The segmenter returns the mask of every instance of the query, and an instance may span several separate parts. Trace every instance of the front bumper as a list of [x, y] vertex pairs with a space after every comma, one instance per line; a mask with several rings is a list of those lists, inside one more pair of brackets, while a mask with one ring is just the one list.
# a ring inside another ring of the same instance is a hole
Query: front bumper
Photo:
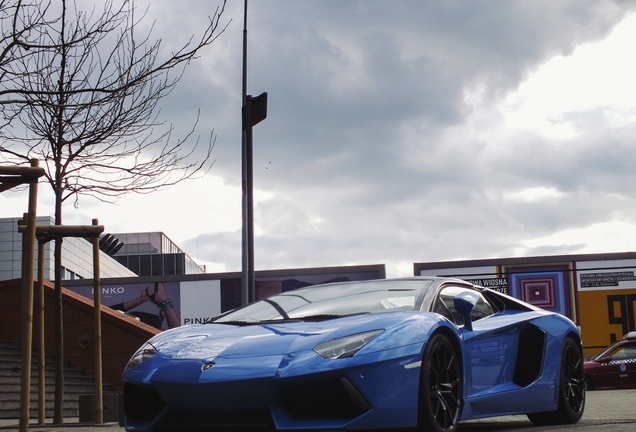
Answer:
[[[175, 430], [326, 430], [361, 430], [377, 428], [413, 427], [417, 421], [417, 409], [420, 349], [416, 347], [404, 347], [372, 356], [364, 356], [335, 360], [324, 360], [312, 352], [306, 354], [306, 359], [246, 359], [224, 363], [220, 361], [206, 373], [202, 371], [203, 362], [194, 360], [169, 361], [159, 367], [152, 358], [144, 368], [125, 375], [124, 405], [127, 431], [153, 432]], [[241, 367], [240, 362], [249, 362], [251, 373], [245, 374], [246, 364]], [[276, 363], [276, 368], [262, 367]]]

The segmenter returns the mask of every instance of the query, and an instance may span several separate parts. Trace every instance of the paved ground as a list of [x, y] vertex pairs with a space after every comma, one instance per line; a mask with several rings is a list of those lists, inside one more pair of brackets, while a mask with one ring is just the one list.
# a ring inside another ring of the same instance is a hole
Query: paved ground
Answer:
[[524, 416], [510, 416], [462, 423], [458, 431], [463, 432], [483, 432], [487, 431], [510, 432], [562, 431], [593, 432], [636, 431], [636, 389], [630, 390], [593, 391], [587, 392], [586, 407], [582, 419], [576, 425], [558, 426], [545, 426], [539, 427], [535, 426]]
[[[525, 416], [509, 416], [462, 423], [459, 428], [459, 432], [539, 432], [557, 431], [562, 432], [574, 431], [579, 432], [631, 432], [636, 431], [636, 389], [631, 390], [593, 391], [587, 393], [587, 402], [585, 412], [580, 422], [574, 425], [542, 427], [533, 426]], [[31, 424], [28, 429], [37, 432], [121, 432], [125, 430], [116, 423], [97, 425], [79, 423], [77, 418], [66, 419], [64, 425], [55, 425], [49, 424], [42, 426]], [[19, 431], [19, 423], [17, 419], [0, 420], [0, 431]]]

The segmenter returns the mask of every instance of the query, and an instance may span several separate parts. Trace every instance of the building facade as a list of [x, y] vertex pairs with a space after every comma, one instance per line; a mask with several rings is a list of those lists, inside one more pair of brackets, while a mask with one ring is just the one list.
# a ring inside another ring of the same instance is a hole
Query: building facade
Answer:
[[205, 274], [205, 267], [199, 265], [162, 232], [144, 232], [140, 233], [120, 233], [111, 235], [119, 244], [114, 249], [113, 258], [121, 264], [140, 276], [156, 276], [198, 274]]
[[[8, 280], [21, 278], [22, 256], [22, 234], [18, 232], [18, 222], [21, 218], [0, 218], [0, 280]], [[63, 240], [62, 252], [63, 280], [93, 279], [93, 246], [91, 242], [83, 238], [67, 237]], [[125, 277], [136, 277], [135, 273], [122, 265], [106, 253], [100, 252], [100, 278]], [[54, 280], [54, 242], [50, 241], [44, 245], [44, 280]], [[36, 225], [52, 225], [54, 221], [50, 216], [41, 216], [36, 219]], [[38, 264], [37, 259], [38, 254], [36, 249], [35, 277], [37, 277]]]
[[485, 287], [491, 288], [520, 299], [543, 309], [563, 314], [580, 326], [585, 354], [592, 355], [636, 329], [636, 252], [631, 252], [502, 258], [420, 263], [414, 263], [414, 274], [418, 276], [432, 275], [460, 278]]

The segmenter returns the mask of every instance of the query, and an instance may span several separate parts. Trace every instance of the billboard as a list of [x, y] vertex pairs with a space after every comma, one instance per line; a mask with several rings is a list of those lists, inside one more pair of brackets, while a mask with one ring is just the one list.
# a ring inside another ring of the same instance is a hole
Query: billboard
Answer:
[[[109, 284], [104, 282], [101, 286], [101, 301], [103, 305], [135, 317], [141, 321], [156, 328], [164, 330], [186, 324], [202, 323], [221, 313], [220, 308], [220, 280], [210, 280], [209, 281], [179, 282], [141, 282]], [[70, 287], [69, 289], [88, 298], [93, 299], [94, 292], [92, 285]]]
[[[224, 312], [241, 306], [242, 291], [240, 274], [234, 273], [229, 274], [206, 274], [171, 276], [159, 279], [155, 276], [133, 278], [101, 279], [101, 301], [103, 305], [130, 315], [151, 326], [163, 330], [183, 325], [204, 323]], [[267, 271], [257, 272], [255, 276], [256, 299], [260, 299], [291, 290], [321, 283], [381, 279], [385, 277], [384, 265], [373, 265]], [[93, 300], [94, 296], [92, 280], [65, 281], [65, 288]]]
[[482, 286], [490, 287], [537, 306], [567, 316], [580, 326], [585, 354], [590, 355], [601, 350], [631, 331], [636, 331], [636, 252], [623, 253], [574, 255], [439, 262], [414, 264], [415, 275], [429, 275], [457, 277]]
[[456, 277], [477, 285], [492, 289], [522, 300], [541, 308], [567, 316], [578, 323], [578, 314], [575, 289], [572, 279], [573, 262], [537, 263], [528, 263], [517, 260], [502, 260], [492, 260], [489, 265], [477, 265], [473, 262], [467, 261], [465, 268], [462, 261], [433, 264], [414, 264], [416, 275]]
[[579, 289], [579, 299], [581, 310], [581, 318], [583, 337], [590, 354], [597, 352], [614, 342], [623, 338], [626, 333], [636, 330], [636, 260], [623, 260], [619, 261], [591, 261], [577, 264], [577, 277]]
[[420, 276], [428, 276], [451, 277], [462, 279], [473, 284], [493, 289], [505, 294], [509, 294], [507, 278], [502, 275], [500, 267], [495, 265], [488, 266], [443, 268], [427, 267], [423, 264], [415, 264], [415, 275]]

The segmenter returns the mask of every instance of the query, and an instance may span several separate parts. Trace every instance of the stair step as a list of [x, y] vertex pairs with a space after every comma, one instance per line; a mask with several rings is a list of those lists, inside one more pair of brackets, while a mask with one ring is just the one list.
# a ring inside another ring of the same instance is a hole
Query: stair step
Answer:
[[[0, 342], [0, 419], [20, 418], [21, 389], [21, 374], [22, 368], [20, 343]], [[81, 395], [89, 395], [95, 393], [94, 377], [85, 375], [81, 371], [68, 367], [64, 367], [64, 388], [63, 411], [64, 417], [79, 417], [79, 400]], [[49, 418], [54, 417], [55, 371], [55, 359], [48, 355], [45, 360], [45, 415]], [[38, 414], [39, 390], [38, 381], [39, 363], [37, 351], [33, 351], [32, 357], [31, 370], [29, 414], [31, 418], [37, 418]], [[110, 386], [104, 385], [103, 392], [110, 392]]]

